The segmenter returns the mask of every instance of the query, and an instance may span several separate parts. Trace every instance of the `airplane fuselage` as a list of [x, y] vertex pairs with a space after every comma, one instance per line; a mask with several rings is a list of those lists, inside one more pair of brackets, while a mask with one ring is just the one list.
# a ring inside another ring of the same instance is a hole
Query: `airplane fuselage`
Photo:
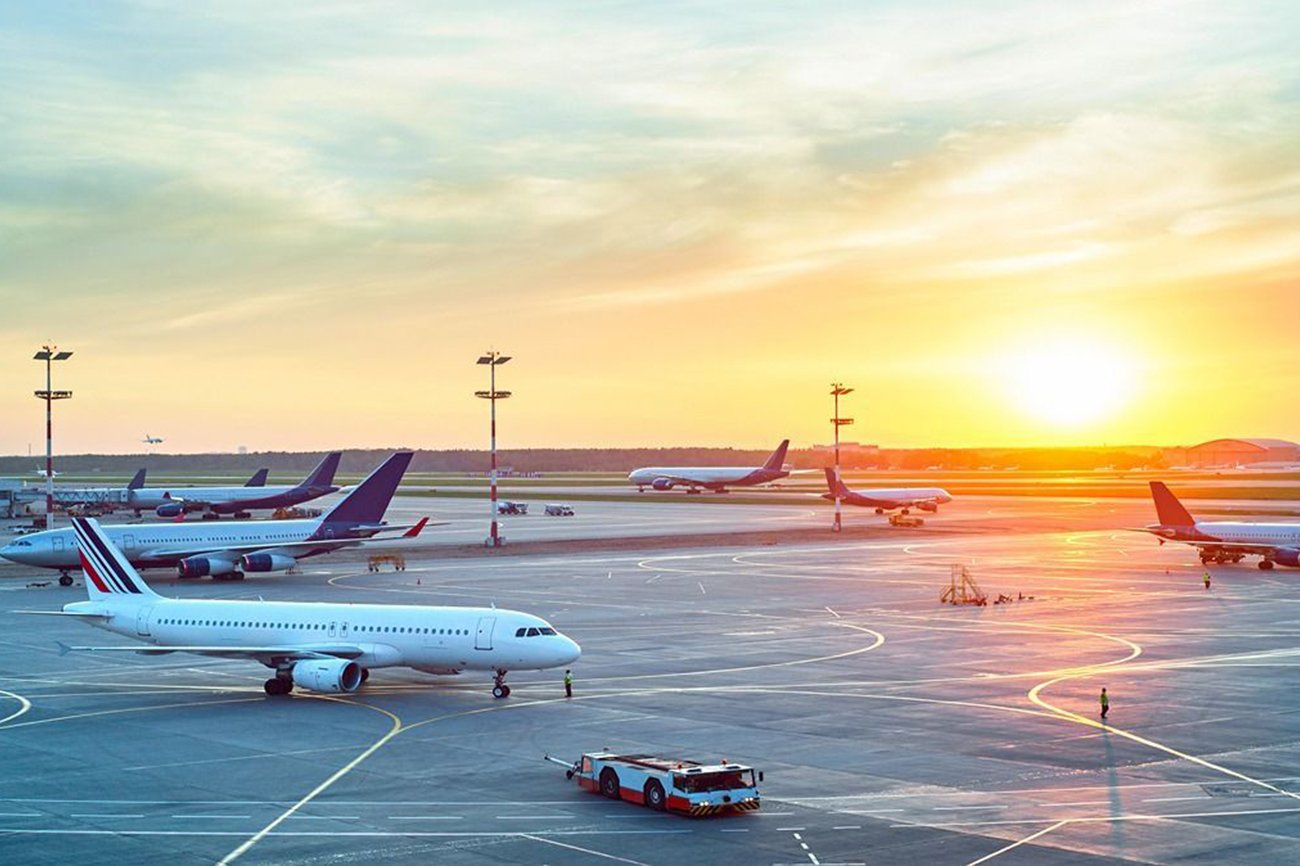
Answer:
[[346, 655], [364, 668], [404, 666], [437, 673], [454, 673], [464, 670], [539, 670], [568, 664], [580, 657], [580, 647], [539, 617], [509, 609], [429, 606], [167, 599], [156, 598], [126, 601], [85, 601], [64, 605], [64, 612], [107, 614], [105, 620], [85, 619], [94, 626], [141, 641], [163, 651], [169, 646], [230, 647], [234, 656], [240, 648], [284, 646], [287, 651], [356, 647], [362, 655]]
[[727, 487], [750, 486], [768, 483], [788, 476], [789, 472], [783, 469], [769, 469], [760, 467], [649, 467], [635, 470], [628, 475], [628, 480], [640, 488], [669, 489], [673, 486], [694, 487], [709, 489], [723, 489]]
[[[850, 490], [840, 497], [842, 503], [854, 506], [875, 508], [885, 510], [914, 507], [933, 510], [938, 506], [952, 501], [952, 497], [946, 490], [939, 488], [898, 488], [886, 489]], [[821, 494], [825, 499], [834, 500], [834, 493]]]

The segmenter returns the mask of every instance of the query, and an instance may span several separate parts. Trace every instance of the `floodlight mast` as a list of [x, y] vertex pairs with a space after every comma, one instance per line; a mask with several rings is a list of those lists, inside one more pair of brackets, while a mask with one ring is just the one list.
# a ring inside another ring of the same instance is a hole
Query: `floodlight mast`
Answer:
[[490, 366], [490, 389], [486, 391], [475, 391], [476, 396], [490, 401], [490, 451], [491, 455], [490, 472], [490, 505], [491, 517], [489, 537], [485, 541], [485, 546], [494, 547], [501, 546], [504, 540], [500, 534], [498, 525], [497, 490], [496, 422], [495, 413], [496, 401], [509, 398], [512, 392], [507, 391], [498, 391], [495, 386], [495, 368], [511, 360], [510, 356], [505, 356], [495, 351], [490, 351], [478, 358], [477, 364]]
[[54, 521], [54, 494], [52, 456], [52, 404], [54, 400], [70, 399], [73, 392], [66, 390], [56, 391], [52, 389], [52, 362], [67, 360], [74, 353], [66, 350], [61, 351], [55, 346], [46, 344], [33, 356], [33, 360], [44, 361], [46, 368], [46, 389], [33, 392], [36, 397], [45, 401], [46, 409], [46, 529], [52, 529]]
[[834, 467], [835, 485], [834, 498], [835, 510], [833, 528], [833, 532], [840, 532], [842, 528], [842, 502], [840, 494], [842, 487], [840, 464], [839, 430], [841, 426], [852, 424], [853, 418], [841, 418], [838, 406], [840, 396], [850, 394], [854, 389], [846, 387], [841, 383], [831, 383], [834, 405], [834, 416], [831, 420], [834, 431]]

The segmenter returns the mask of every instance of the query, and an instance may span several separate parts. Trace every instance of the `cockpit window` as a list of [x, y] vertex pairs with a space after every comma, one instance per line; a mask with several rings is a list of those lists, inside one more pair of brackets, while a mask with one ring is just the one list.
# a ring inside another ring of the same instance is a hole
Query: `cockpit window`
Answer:
[[529, 627], [527, 630], [527, 636], [539, 636], [539, 630], [534, 627]]
[[515, 637], [524, 637], [526, 633], [526, 627], [519, 627], [515, 633]]
[[542, 635], [552, 636], [557, 634], [556, 629], [549, 627], [541, 627], [539, 630]]

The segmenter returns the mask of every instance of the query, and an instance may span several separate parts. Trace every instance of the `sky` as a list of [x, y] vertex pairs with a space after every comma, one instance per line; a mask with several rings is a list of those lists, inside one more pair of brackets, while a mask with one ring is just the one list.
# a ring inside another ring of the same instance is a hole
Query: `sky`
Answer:
[[1300, 436], [1300, 7], [1273, 2], [926, 2], [693, 3], [0, 2], [0, 416], [0, 453], [43, 452], [42, 367], [29, 356], [48, 340], [76, 353], [56, 368], [55, 386], [75, 391], [56, 411], [56, 451], [139, 452], [147, 432], [176, 452], [374, 447], [485, 447], [487, 372], [473, 361], [488, 348], [513, 356], [499, 371], [501, 447], [814, 444], [830, 440], [831, 382], [854, 386], [841, 411], [857, 420], [846, 437], [887, 447], [1192, 443], [1219, 436]]

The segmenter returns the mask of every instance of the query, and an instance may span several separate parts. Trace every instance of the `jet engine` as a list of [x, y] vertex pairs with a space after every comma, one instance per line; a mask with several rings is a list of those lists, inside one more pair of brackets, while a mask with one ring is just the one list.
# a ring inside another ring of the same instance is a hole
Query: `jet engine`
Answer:
[[158, 517], [163, 518], [175, 518], [184, 515], [184, 505], [178, 502], [167, 502], [156, 507], [155, 512]]
[[296, 559], [291, 556], [275, 553], [255, 553], [242, 556], [239, 562], [243, 571], [250, 572], [266, 572], [287, 570], [296, 565]]
[[178, 576], [182, 578], [195, 578], [207, 575], [217, 576], [231, 573], [236, 570], [236, 563], [231, 560], [205, 556], [195, 556], [181, 560], [178, 564]]
[[666, 491], [672, 489], [674, 483], [672, 479], [660, 477], [662, 478], [656, 478], [651, 484], [652, 488], [657, 491]]
[[1272, 558], [1277, 564], [1290, 567], [1300, 567], [1300, 549], [1294, 548], [1275, 548]]
[[297, 662], [292, 669], [292, 678], [295, 685], [310, 690], [320, 692], [355, 692], [363, 680], [361, 669], [357, 663], [351, 660], [336, 658], [326, 659], [309, 659]]
[[931, 502], [917, 502], [915, 507], [923, 511], [931, 513], [936, 513], [938, 510], [938, 504]]

